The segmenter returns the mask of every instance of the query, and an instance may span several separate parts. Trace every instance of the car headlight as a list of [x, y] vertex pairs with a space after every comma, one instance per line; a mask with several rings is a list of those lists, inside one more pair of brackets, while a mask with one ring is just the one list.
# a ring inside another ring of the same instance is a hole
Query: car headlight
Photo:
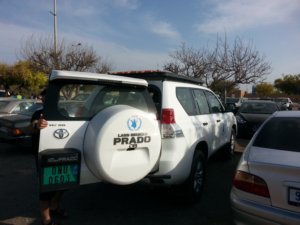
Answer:
[[237, 123], [243, 124], [247, 122], [246, 120], [241, 117], [242, 116], [237, 115], [236, 117]]

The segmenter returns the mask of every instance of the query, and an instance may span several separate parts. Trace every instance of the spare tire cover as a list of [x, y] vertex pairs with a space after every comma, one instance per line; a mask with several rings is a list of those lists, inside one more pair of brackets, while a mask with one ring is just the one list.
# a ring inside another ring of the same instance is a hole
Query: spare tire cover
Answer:
[[160, 156], [161, 146], [161, 139], [158, 122], [154, 114], [147, 113], [132, 107], [123, 105], [117, 105], [105, 109], [94, 116], [88, 125], [84, 140], [84, 158], [88, 167], [96, 177], [107, 182], [118, 184], [130, 184], [138, 181], [145, 177], [153, 168], [157, 162]]

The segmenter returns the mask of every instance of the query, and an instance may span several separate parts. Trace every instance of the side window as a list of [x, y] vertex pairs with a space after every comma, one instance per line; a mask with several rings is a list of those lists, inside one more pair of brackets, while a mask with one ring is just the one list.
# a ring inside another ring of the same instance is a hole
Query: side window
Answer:
[[195, 100], [197, 106], [199, 111], [199, 114], [209, 114], [210, 112], [208, 103], [205, 95], [203, 90], [195, 89], [192, 91], [194, 92]]
[[211, 113], [219, 113], [223, 111], [222, 105], [221, 104], [218, 99], [215, 95], [208, 91], [205, 91], [206, 97], [207, 97], [207, 101], [208, 101]]
[[198, 113], [195, 103], [195, 101], [193, 101], [192, 89], [188, 88], [176, 88], [176, 96], [182, 106], [188, 115], [197, 115]]
[[162, 111], [161, 110], [161, 93], [158, 87], [155, 86], [150, 84], [148, 87], [148, 90], [153, 101], [158, 112]]

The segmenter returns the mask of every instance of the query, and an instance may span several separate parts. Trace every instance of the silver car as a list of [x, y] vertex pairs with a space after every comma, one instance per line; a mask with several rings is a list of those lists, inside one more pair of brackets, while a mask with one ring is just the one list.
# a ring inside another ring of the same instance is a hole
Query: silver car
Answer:
[[247, 146], [239, 162], [234, 178], [230, 197], [234, 215], [234, 220], [236, 224], [262, 225], [271, 224], [300, 225], [300, 127], [300, 111], [278, 111], [271, 115], [264, 123], [253, 137]]
[[28, 109], [33, 105], [38, 102], [40, 102], [39, 100], [29, 99], [19, 100], [15, 98], [7, 97], [2, 97], [4, 98], [0, 98], [0, 117], [10, 115], [19, 113]]

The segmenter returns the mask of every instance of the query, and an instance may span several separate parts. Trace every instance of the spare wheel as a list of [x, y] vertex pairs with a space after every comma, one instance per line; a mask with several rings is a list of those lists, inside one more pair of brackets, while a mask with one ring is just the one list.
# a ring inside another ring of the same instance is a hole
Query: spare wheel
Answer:
[[160, 156], [161, 146], [161, 139], [158, 122], [154, 114], [147, 113], [132, 107], [123, 105], [117, 105], [105, 109], [94, 116], [88, 125], [84, 140], [84, 156], [87, 166], [96, 177], [107, 182], [118, 184], [130, 184], [138, 181], [145, 177], [153, 168], [157, 162]]

